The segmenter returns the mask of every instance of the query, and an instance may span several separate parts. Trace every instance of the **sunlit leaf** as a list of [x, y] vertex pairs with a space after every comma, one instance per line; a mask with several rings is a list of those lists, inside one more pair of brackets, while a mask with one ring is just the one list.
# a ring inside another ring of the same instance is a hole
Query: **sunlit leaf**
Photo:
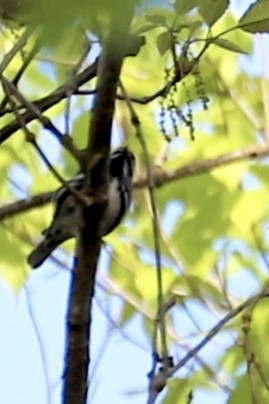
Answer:
[[199, 11], [203, 18], [206, 23], [210, 26], [211, 26], [220, 18], [221, 18], [224, 13], [228, 7], [229, 5], [229, 0], [201, 0], [199, 3]]
[[261, 32], [259, 33], [265, 32], [269, 32], [269, 0], [260, 0], [253, 3], [244, 14], [239, 21], [239, 27], [248, 32], [254, 33]]
[[218, 38], [214, 40], [213, 43], [214, 44], [220, 47], [230, 51], [243, 54], [247, 54], [248, 52], [243, 49], [236, 43], [234, 43], [226, 39], [220, 38]]
[[146, 15], [146, 20], [155, 25], [161, 25], [165, 23], [165, 19], [164, 15], [153, 14], [151, 15]]
[[165, 32], [160, 33], [156, 41], [157, 47], [161, 55], [162, 55], [170, 49], [171, 49], [172, 39], [171, 34], [169, 31], [165, 31]]
[[177, 12], [182, 13], [186, 13], [188, 12], [199, 5], [199, 0], [176, 0], [175, 5], [175, 9], [176, 7]]

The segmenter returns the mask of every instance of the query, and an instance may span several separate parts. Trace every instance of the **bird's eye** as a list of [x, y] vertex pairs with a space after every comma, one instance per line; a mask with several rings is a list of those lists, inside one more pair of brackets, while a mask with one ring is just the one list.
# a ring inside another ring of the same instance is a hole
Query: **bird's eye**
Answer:
[[67, 207], [67, 213], [70, 214], [74, 212], [75, 208], [75, 206], [73, 205], [71, 205]]
[[71, 199], [69, 200], [67, 205], [66, 206], [66, 213], [68, 214], [72, 214], [74, 212], [76, 205], [75, 200], [73, 198], [69, 198]]

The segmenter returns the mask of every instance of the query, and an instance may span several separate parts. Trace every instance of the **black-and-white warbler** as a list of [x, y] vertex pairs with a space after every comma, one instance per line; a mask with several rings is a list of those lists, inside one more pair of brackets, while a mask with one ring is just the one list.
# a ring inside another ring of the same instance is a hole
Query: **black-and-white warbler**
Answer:
[[[132, 193], [132, 181], [135, 159], [133, 154], [126, 148], [119, 148], [110, 155], [109, 168], [108, 202], [104, 216], [102, 227], [102, 235], [105, 236], [117, 227], [130, 206]], [[75, 195], [70, 192], [67, 188], [62, 187], [55, 193], [55, 200], [56, 207], [51, 226], [42, 233], [44, 238], [37, 246], [28, 257], [28, 263], [34, 268], [38, 268], [52, 252], [56, 248], [65, 241], [77, 235], [80, 211], [79, 204]], [[69, 184], [78, 191], [82, 190], [84, 174], [79, 174], [69, 181]]]

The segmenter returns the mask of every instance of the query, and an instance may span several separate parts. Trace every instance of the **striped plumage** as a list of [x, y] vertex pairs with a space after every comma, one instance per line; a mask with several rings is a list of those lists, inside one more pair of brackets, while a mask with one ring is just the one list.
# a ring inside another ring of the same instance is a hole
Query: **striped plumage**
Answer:
[[[43, 232], [43, 239], [32, 252], [28, 257], [28, 263], [34, 268], [39, 267], [44, 261], [60, 244], [69, 239], [76, 236], [78, 231], [78, 225], [80, 218], [79, 204], [75, 196], [66, 187], [61, 187], [56, 193], [54, 201], [56, 206], [51, 226]], [[109, 168], [108, 204], [104, 216], [102, 232], [103, 236], [114, 230], [118, 225], [129, 208], [131, 202], [132, 190], [132, 180], [135, 160], [133, 154], [126, 148], [119, 148], [110, 155]], [[82, 190], [84, 174], [79, 174], [69, 181], [69, 184], [78, 191]]]

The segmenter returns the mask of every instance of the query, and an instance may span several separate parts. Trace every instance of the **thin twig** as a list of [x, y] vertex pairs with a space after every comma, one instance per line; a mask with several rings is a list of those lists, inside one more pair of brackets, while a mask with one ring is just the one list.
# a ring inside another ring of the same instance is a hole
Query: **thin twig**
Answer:
[[[41, 113], [45, 111], [65, 98], [71, 93], [74, 94], [84, 95], [95, 94], [97, 90], [78, 90], [80, 86], [84, 84], [95, 77], [96, 73], [98, 58], [96, 61], [82, 72], [74, 76], [71, 80], [60, 87], [47, 96], [38, 100], [32, 102], [32, 104], [36, 106]], [[174, 76], [173, 80], [151, 95], [144, 97], [130, 97], [130, 101], [142, 104], [146, 104], [151, 102], [169, 92], [172, 87], [177, 83], [181, 81], [183, 77], [179, 74]], [[17, 119], [15, 119], [0, 130], [0, 144], [7, 140], [10, 136], [20, 128]], [[36, 118], [36, 114], [29, 110], [21, 114], [26, 124]], [[200, 58], [210, 44], [206, 44], [194, 62], [198, 62]], [[124, 100], [123, 95], [118, 95], [117, 98]]]
[[250, 337], [251, 327], [253, 312], [256, 306], [262, 297], [267, 293], [269, 286], [269, 280], [267, 280], [260, 293], [254, 297], [251, 303], [247, 308], [242, 320], [243, 342], [241, 345], [245, 353], [247, 364], [247, 372], [249, 380], [251, 395], [253, 404], [258, 404], [260, 401], [256, 382], [254, 379], [254, 370], [256, 369], [261, 379], [264, 383], [267, 390], [269, 386], [264, 376], [258, 361], [253, 351]]
[[[47, 96], [35, 101], [31, 102], [38, 110], [41, 113], [58, 103], [63, 99], [70, 93], [70, 88], [74, 91], [80, 86], [95, 77], [96, 73], [97, 63], [97, 59], [92, 65], [88, 67], [83, 71], [75, 76], [69, 81], [63, 85], [59, 87]], [[0, 144], [7, 140], [13, 133], [20, 129], [20, 124], [17, 118], [0, 129]], [[31, 110], [28, 110], [20, 115], [26, 124], [37, 118], [36, 113]], [[65, 145], [65, 135], [62, 140]]]
[[180, 369], [184, 366], [203, 348], [207, 345], [212, 338], [216, 336], [221, 329], [231, 320], [247, 308], [252, 305], [260, 299], [267, 297], [269, 297], [269, 293], [268, 290], [261, 290], [263, 291], [248, 299], [244, 302], [232, 310], [208, 332], [206, 336], [192, 349], [172, 368], [168, 372], [170, 378]]
[[247, 373], [249, 384], [252, 404], [258, 404], [259, 402], [257, 388], [254, 378], [254, 356], [251, 345], [250, 338], [251, 325], [252, 315], [252, 310], [248, 308], [242, 317], [242, 323], [243, 339], [242, 346], [246, 358], [247, 366]]
[[25, 45], [32, 34], [34, 30], [33, 27], [27, 27], [24, 31], [20, 38], [18, 39], [12, 49], [7, 53], [5, 55], [0, 65], [0, 76], [2, 75], [7, 67], [14, 57]]
[[235, 91], [232, 87], [228, 86], [224, 79], [220, 74], [221, 73], [217, 73], [217, 76], [220, 81], [224, 91], [229, 95], [234, 104], [243, 114], [254, 127], [257, 131], [259, 131], [263, 132], [264, 130], [264, 126], [265, 126], [260, 116], [260, 114], [256, 113], [255, 109], [251, 107], [251, 106], [247, 101], [246, 97], [242, 96], [240, 92], [235, 92]]
[[[140, 120], [134, 109], [126, 91], [121, 82], [120, 83], [120, 87], [131, 116], [131, 121], [135, 128], [137, 137], [141, 145], [143, 151], [145, 162], [150, 203], [152, 211], [152, 221], [154, 241], [155, 261], [156, 265], [157, 285], [158, 294], [157, 298], [158, 304], [158, 313], [156, 319], [156, 328], [153, 337], [153, 364], [151, 372], [150, 389], [150, 395], [154, 389], [153, 382], [158, 360], [160, 360], [164, 368], [165, 373], [169, 366], [168, 350], [167, 346], [166, 333], [165, 318], [163, 294], [162, 272], [161, 255], [159, 235], [159, 230], [156, 204], [154, 194], [154, 188], [153, 177], [151, 172], [149, 156], [144, 136], [142, 132]], [[159, 359], [158, 357], [157, 340], [156, 342], [158, 326], [160, 328], [161, 344], [161, 355]]]
[[[87, 37], [85, 33], [84, 32], [85, 42], [85, 47], [78, 61], [75, 65], [71, 70], [69, 82], [76, 75], [81, 66], [88, 54], [91, 48], [91, 42]], [[71, 95], [73, 95], [73, 92], [71, 88], [70, 88], [68, 93], [67, 94], [66, 106], [65, 111], [64, 117], [65, 125], [65, 135], [69, 135], [70, 132], [69, 127], [69, 119], [71, 103]]]
[[[27, 108], [28, 111], [31, 111], [44, 127], [55, 135], [56, 139], [67, 149], [74, 158], [80, 162], [80, 157], [81, 155], [79, 151], [74, 145], [70, 137], [61, 133], [50, 120], [50, 119], [43, 115], [42, 114], [36, 105], [26, 99], [19, 91], [13, 83], [8, 80], [2, 75], [0, 78], [3, 85], [8, 91], [10, 95], [14, 96], [17, 100], [22, 105]], [[21, 116], [18, 112], [16, 115], [17, 119], [20, 123], [24, 121], [24, 126], [26, 126], [26, 122], [25, 122], [23, 114]]]
[[11, 106], [21, 125], [21, 127], [25, 133], [26, 141], [33, 145], [33, 146], [41, 158], [47, 166], [58, 181], [76, 197], [78, 201], [79, 201], [84, 205], [90, 205], [90, 199], [86, 197], [82, 193], [78, 191], [67, 182], [58, 172], [51, 163], [37, 143], [35, 139], [35, 135], [31, 132], [29, 130], [23, 121], [20, 115], [17, 110], [16, 105], [12, 98], [13, 94], [9, 92], [11, 88], [7, 83], [5, 79], [3, 81], [3, 75], [1, 79], [6, 93], [6, 95]]
[[[167, 171], [163, 169], [153, 170], [152, 174], [154, 187], [162, 187], [170, 182], [197, 175], [201, 175], [219, 167], [240, 162], [246, 160], [251, 160], [264, 157], [269, 155], [269, 146], [256, 145], [243, 149], [241, 149], [225, 154], [186, 165], [173, 170], [169, 170]], [[0, 220], [14, 216], [18, 213], [22, 213], [34, 208], [43, 206], [50, 201], [55, 191], [49, 191], [24, 199], [19, 200], [0, 207]], [[147, 186], [147, 176], [136, 178], [133, 185], [135, 189], [141, 189]]]
[[82, 192], [77, 191], [74, 187], [70, 185], [70, 183], [63, 178], [54, 167], [50, 162], [49, 160], [38, 144], [33, 136], [32, 135], [30, 140], [28, 136], [28, 140], [33, 146], [41, 158], [55, 177], [62, 185], [63, 186], [70, 191], [70, 193], [74, 195], [77, 199], [79, 201], [84, 205], [90, 205], [90, 198], [86, 197]]
[[[15, 85], [13, 86], [17, 86], [20, 79], [27, 68], [39, 50], [41, 45], [40, 46], [40, 42], [37, 40], [30, 52], [27, 54], [24, 60], [22, 65], [18, 71], [17, 71], [15, 76], [12, 81], [12, 83]], [[3, 111], [3, 113], [8, 112], [5, 108], [6, 105], [8, 100], [7, 99], [5, 96], [0, 105], [0, 111]]]

